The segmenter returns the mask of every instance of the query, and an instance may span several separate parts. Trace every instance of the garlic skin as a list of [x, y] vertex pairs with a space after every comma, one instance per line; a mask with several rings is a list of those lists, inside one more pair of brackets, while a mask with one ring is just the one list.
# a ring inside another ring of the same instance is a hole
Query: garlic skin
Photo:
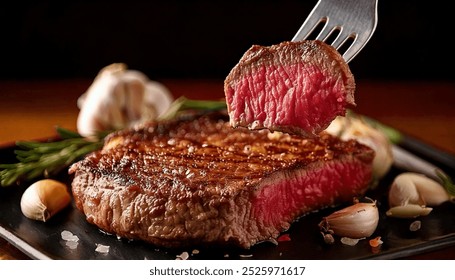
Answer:
[[31, 219], [45, 222], [57, 213], [68, 206], [71, 201], [71, 196], [65, 184], [51, 179], [45, 179], [36, 182], [29, 186], [24, 192], [21, 198], [20, 204], [22, 213], [28, 218]]
[[373, 177], [376, 179], [381, 179], [390, 169], [394, 160], [392, 152], [392, 145], [385, 134], [374, 128], [366, 122], [361, 119], [348, 116], [346, 117], [338, 116], [329, 126], [325, 131], [344, 140], [354, 139], [363, 144], [369, 147], [375, 151], [375, 157], [373, 161]]
[[392, 183], [389, 190], [388, 197], [390, 207], [401, 206], [409, 204], [428, 206], [437, 206], [451, 199], [450, 196], [440, 183], [430, 178], [418, 173], [406, 172], [397, 176]]
[[153, 120], [165, 112], [174, 100], [170, 92], [165, 86], [158, 82], [149, 80], [143, 73], [133, 70], [128, 70], [125, 64], [121, 63], [116, 63], [107, 66], [100, 71], [87, 91], [79, 98], [78, 103], [80, 110], [77, 121], [77, 131], [83, 136], [87, 137], [95, 135], [98, 131], [115, 130], [124, 128], [135, 124]]
[[323, 218], [319, 226], [321, 230], [338, 235], [339, 236], [355, 239], [365, 238], [371, 236], [377, 228], [379, 220], [379, 212], [375, 201], [370, 203], [366, 203], [360, 202], [335, 212], [328, 216]]

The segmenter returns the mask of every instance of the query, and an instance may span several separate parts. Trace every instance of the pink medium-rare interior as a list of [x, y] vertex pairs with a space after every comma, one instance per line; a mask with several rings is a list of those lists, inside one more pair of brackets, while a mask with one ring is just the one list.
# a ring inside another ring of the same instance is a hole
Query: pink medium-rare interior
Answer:
[[346, 97], [346, 91], [342, 80], [326, 73], [316, 65], [310, 64], [295, 64], [285, 65], [265, 65], [252, 69], [251, 75], [243, 75], [234, 86], [227, 89], [226, 96], [229, 106], [230, 118], [236, 122], [247, 123], [260, 122], [264, 127], [273, 128], [291, 126], [301, 127], [303, 130], [315, 133], [314, 128], [322, 131], [338, 115], [344, 115], [347, 102]]
[[252, 204], [252, 214], [259, 224], [266, 226], [272, 226], [280, 230], [285, 230], [288, 228], [283, 228], [283, 221], [291, 221], [303, 215], [312, 211], [345, 202], [351, 202], [353, 198], [364, 194], [371, 179], [371, 167], [358, 160], [350, 160], [348, 161], [335, 161], [325, 164], [317, 164], [312, 168], [298, 169], [285, 173], [285, 178], [273, 178], [262, 186], [257, 192]]

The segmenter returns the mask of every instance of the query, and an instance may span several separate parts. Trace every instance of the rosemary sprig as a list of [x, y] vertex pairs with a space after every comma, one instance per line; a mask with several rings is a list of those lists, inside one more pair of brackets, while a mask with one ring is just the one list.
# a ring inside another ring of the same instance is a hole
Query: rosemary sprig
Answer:
[[61, 140], [51, 142], [21, 141], [16, 142], [16, 146], [20, 149], [15, 150], [16, 157], [19, 162], [8, 164], [0, 164], [0, 185], [4, 187], [9, 186], [22, 181], [30, 181], [41, 176], [49, 176], [54, 175], [88, 153], [101, 148], [103, 143], [104, 135], [95, 139], [87, 139], [74, 132], [59, 127], [56, 130]]
[[[50, 176], [56, 174], [90, 152], [98, 150], [102, 147], [104, 139], [108, 132], [101, 133], [93, 139], [84, 138], [76, 132], [59, 127], [57, 127], [56, 131], [60, 139], [56, 141], [50, 142], [19, 141], [15, 144], [19, 149], [15, 150], [16, 157], [19, 162], [8, 164], [0, 164], [0, 186], [6, 187], [22, 181], [30, 181], [42, 176]], [[181, 112], [190, 110], [207, 111], [220, 110], [226, 108], [226, 103], [222, 101], [190, 100], [184, 97], [180, 97], [174, 101], [169, 109], [159, 120], [171, 119], [177, 116]]]
[[162, 115], [157, 120], [166, 120], [175, 118], [178, 114], [184, 111], [194, 110], [197, 111], [215, 111], [225, 109], [227, 106], [224, 100], [217, 101], [209, 100], [195, 100], [189, 99], [183, 96], [178, 98], [173, 102], [168, 110]]

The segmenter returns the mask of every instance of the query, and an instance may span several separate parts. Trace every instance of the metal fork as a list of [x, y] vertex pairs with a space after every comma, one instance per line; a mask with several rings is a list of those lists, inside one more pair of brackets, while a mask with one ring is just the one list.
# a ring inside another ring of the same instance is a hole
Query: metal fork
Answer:
[[318, 2], [292, 40], [293, 41], [299, 41], [307, 39], [320, 29], [320, 32], [314, 39], [323, 41], [335, 47], [343, 56], [346, 62], [350, 62], [361, 50], [366, 44], [374, 33], [377, 23], [377, 8], [378, 0], [319, 0]]

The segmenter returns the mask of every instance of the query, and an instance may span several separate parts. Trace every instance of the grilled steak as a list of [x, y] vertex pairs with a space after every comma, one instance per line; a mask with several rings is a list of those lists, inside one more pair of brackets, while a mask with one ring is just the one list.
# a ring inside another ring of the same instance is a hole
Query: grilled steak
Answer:
[[302, 41], [300, 42], [286, 42], [269, 47], [253, 46], [245, 53], [239, 62], [231, 71], [225, 80], [224, 89], [227, 102], [231, 125], [235, 127], [244, 126], [254, 129], [264, 128], [309, 136], [314, 136], [326, 128], [337, 115], [344, 115], [348, 105], [355, 105], [354, 100], [355, 83], [354, 78], [348, 66], [340, 54], [331, 46], [319, 41]]
[[351, 201], [353, 197], [364, 193], [370, 180], [374, 153], [371, 149], [352, 140], [344, 142], [323, 132], [319, 137], [308, 139], [298, 136], [264, 130], [232, 129], [226, 114], [211, 114], [185, 120], [153, 123], [109, 135], [102, 150], [92, 153], [69, 169], [73, 177], [72, 188], [76, 205], [86, 216], [87, 220], [107, 232], [130, 239], [141, 239], [156, 245], [168, 247], [215, 244], [235, 245], [246, 249], [260, 241], [275, 238], [295, 220], [306, 213], [342, 202]]

